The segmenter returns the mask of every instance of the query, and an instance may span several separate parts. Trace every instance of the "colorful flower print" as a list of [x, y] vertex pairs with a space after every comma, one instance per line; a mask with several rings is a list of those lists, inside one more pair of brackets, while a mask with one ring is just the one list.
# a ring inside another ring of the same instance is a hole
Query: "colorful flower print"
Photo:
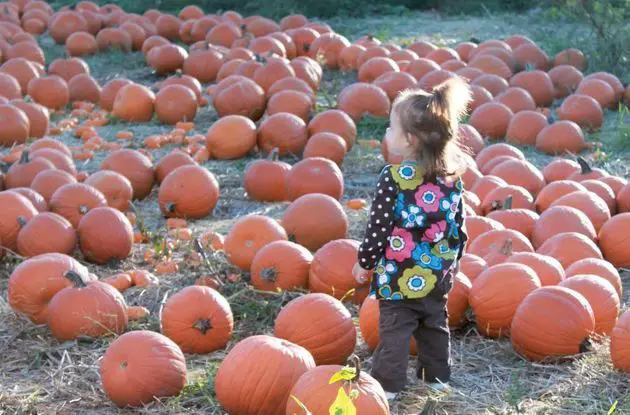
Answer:
[[437, 212], [440, 207], [440, 201], [444, 196], [438, 185], [430, 183], [428, 183], [421, 186], [415, 194], [416, 201], [417, 205], [421, 208], [426, 212]]
[[426, 216], [418, 206], [414, 205], [408, 205], [406, 209], [401, 212], [401, 218], [403, 221], [403, 226], [406, 228], [420, 228], [424, 226], [426, 221]]
[[395, 218], [400, 220], [402, 216], [402, 212], [405, 208], [405, 195], [402, 193], [398, 193], [396, 197], [395, 208]]
[[447, 212], [447, 220], [451, 222], [455, 221], [455, 217], [457, 213], [458, 208], [461, 197], [461, 194], [457, 193], [452, 193], [447, 197], [445, 197], [440, 200], [440, 210], [446, 212]]
[[395, 262], [391, 261], [385, 261], [383, 258], [375, 270], [375, 275], [376, 283], [379, 287], [390, 283], [391, 277], [394, 274], [398, 271], [398, 267]]
[[384, 299], [387, 300], [402, 300], [403, 298], [402, 294], [399, 292], [392, 292], [392, 289], [390, 285], [384, 285], [378, 289], [378, 295]]
[[451, 249], [446, 239], [443, 240], [436, 244], [431, 251], [433, 255], [440, 258], [444, 260], [454, 260], [459, 250], [459, 245], [455, 249]]
[[408, 164], [402, 164], [400, 165], [395, 165], [391, 167], [392, 176], [394, 180], [402, 190], [412, 190], [420, 186], [423, 182], [423, 176], [417, 170], [415, 166]]
[[411, 257], [411, 254], [415, 247], [412, 234], [410, 232], [400, 228], [394, 228], [393, 232], [389, 239], [389, 244], [386, 250], [386, 258], [389, 260], [394, 260], [398, 262], [401, 262]]
[[443, 220], [431, 225], [425, 232], [422, 239], [425, 242], [436, 243], [442, 240], [446, 236], [445, 233], [447, 227], [446, 225], [446, 221]]
[[431, 269], [438, 270], [442, 268], [442, 259], [434, 255], [431, 251], [430, 245], [426, 242], [422, 242], [419, 246], [418, 244], [412, 254], [414, 260], [419, 263], [422, 267]]
[[417, 266], [404, 270], [402, 277], [398, 279], [398, 283], [400, 291], [406, 298], [413, 299], [422, 298], [428, 295], [432, 291], [436, 284], [437, 278], [431, 270]]

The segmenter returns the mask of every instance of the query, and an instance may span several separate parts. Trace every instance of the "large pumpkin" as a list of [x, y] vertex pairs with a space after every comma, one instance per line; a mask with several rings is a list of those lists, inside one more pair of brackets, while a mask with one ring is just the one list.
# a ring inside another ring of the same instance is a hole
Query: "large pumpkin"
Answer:
[[315, 193], [305, 195], [293, 201], [285, 211], [282, 220], [282, 225], [285, 229], [290, 239], [313, 251], [317, 250], [329, 241], [345, 238], [349, 225], [347, 216], [339, 202], [335, 199], [327, 195]]
[[357, 261], [358, 249], [360, 245], [358, 241], [347, 239], [342, 239], [329, 242], [319, 249], [314, 255], [309, 274], [309, 291], [318, 292], [329, 294], [341, 300], [350, 290], [359, 288], [362, 285], [357, 282], [353, 276], [352, 270]]
[[629, 237], [628, 232], [630, 232], [630, 212], [617, 214], [606, 222], [601, 228], [599, 232], [599, 239], [600, 247], [604, 255], [604, 258], [617, 267], [626, 267], [630, 266], [630, 251], [628, 247], [627, 241]]
[[153, 117], [154, 109], [154, 105], [156, 97], [154, 93], [145, 86], [133, 83], [131, 83], [121, 87], [116, 94], [112, 111], [113, 115], [123, 120], [131, 122], [147, 122]]
[[553, 257], [559, 260], [565, 269], [566, 269], [575, 262], [587, 258], [594, 258], [603, 259], [601, 251], [595, 243], [587, 237], [579, 233], [573, 232], [565, 232], [554, 236], [543, 243], [543, 245], [535, 252]]
[[51, 212], [42, 212], [35, 216], [24, 225], [18, 234], [17, 243], [18, 252], [25, 257], [32, 257], [47, 253], [55, 253], [72, 254], [76, 247], [77, 241], [76, 233], [70, 222], [61, 216]]
[[598, 276], [585, 274], [587, 275], [575, 275], [561, 282], [559, 286], [575, 290], [584, 296], [589, 303], [593, 312], [595, 323], [594, 332], [601, 335], [607, 335], [611, 333], [616, 324], [620, 308], [620, 299], [615, 289], [611, 283]]
[[33, 180], [42, 171], [54, 169], [55, 165], [50, 161], [41, 157], [33, 159], [29, 159], [29, 151], [25, 150], [18, 161], [12, 164], [6, 173], [5, 178], [5, 186], [9, 189], [23, 187], [30, 187]]
[[48, 305], [47, 323], [54, 337], [61, 341], [73, 340], [80, 336], [98, 337], [114, 333], [118, 334], [124, 332], [127, 327], [127, 306], [120, 292], [110, 285], [99, 281], [84, 281], [81, 274], [70, 271], [63, 276], [72, 283], [54, 295]]
[[[229, 352], [220, 365], [214, 381], [217, 399], [223, 408], [230, 413], [246, 415], [265, 414], [283, 414], [289, 399], [291, 389], [300, 377], [309, 370], [315, 367], [314, 359], [305, 348], [287, 341], [266, 335], [255, 335], [241, 341]], [[266, 382], [267, 379], [277, 379], [273, 382]]]
[[248, 215], [237, 220], [230, 231], [225, 238], [224, 247], [225, 252], [228, 259], [232, 264], [246, 271], [250, 270], [251, 264], [256, 254], [261, 248], [274, 241], [283, 240], [287, 240], [287, 233], [277, 221], [268, 217], [259, 215]]
[[308, 132], [305, 122], [299, 117], [293, 114], [287, 113], [277, 113], [264, 119], [259, 128], [257, 138], [259, 148], [265, 152], [268, 153], [277, 148], [281, 157], [290, 154], [297, 155], [301, 155], [308, 139]]
[[97, 189], [105, 196], [108, 206], [124, 212], [128, 210], [133, 196], [133, 189], [130, 181], [124, 176], [114, 171], [106, 170], [101, 170], [89, 176], [84, 183]]
[[212, 102], [218, 114], [222, 117], [228, 115], [241, 115], [249, 118], [255, 121], [259, 119], [264, 112], [266, 103], [264, 90], [252, 80], [246, 77], [238, 75], [230, 75], [218, 83], [212, 93]]
[[313, 414], [327, 414], [337, 408], [336, 401], [342, 389], [346, 396], [353, 396], [352, 404], [357, 414], [386, 415], [390, 413], [385, 393], [380, 383], [365, 372], [361, 372], [359, 366], [355, 365], [356, 376], [349, 380], [341, 380], [331, 383], [333, 376], [343, 370], [343, 366], [333, 365], [323, 365], [310, 370], [301, 376], [291, 390], [290, 395], [295, 398], [289, 398], [286, 409], [286, 415], [301, 414], [303, 410], [297, 402], [299, 402]]
[[542, 214], [544, 212], [559, 198], [575, 191], [584, 191], [588, 190], [584, 186], [577, 182], [570, 180], [561, 179], [552, 182], [546, 185], [539, 193], [535, 201], [536, 210]]
[[475, 315], [478, 329], [484, 334], [491, 337], [500, 337], [508, 334], [514, 313], [519, 305], [528, 294], [541, 286], [540, 280], [536, 274], [530, 267], [520, 264], [506, 262], [489, 268], [476, 278], [470, 290], [469, 301]]
[[512, 255], [508, 258], [508, 262], [520, 264], [528, 266], [536, 273], [540, 280], [542, 286], [553, 285], [557, 285], [565, 279], [565, 271], [559, 261], [552, 257], [535, 253], [525, 252], [521, 252]]
[[182, 151], [178, 150], [174, 150], [163, 157], [156, 163], [155, 170], [155, 178], [159, 184], [162, 182], [168, 174], [177, 168], [186, 165], [194, 165], [197, 163], [189, 155]]
[[364, 114], [368, 114], [374, 117], [388, 117], [391, 107], [390, 100], [386, 92], [378, 86], [371, 84], [359, 82], [346, 87], [339, 93], [338, 100], [338, 108], [346, 113], [356, 122], [360, 121]]
[[154, 181], [154, 168], [150, 159], [138, 151], [130, 149], [121, 149], [110, 154], [100, 165], [100, 170], [111, 170], [119, 173], [127, 178], [131, 183], [134, 193], [133, 195], [134, 199], [144, 199], [151, 191]]
[[343, 138], [346, 142], [348, 151], [351, 150], [356, 141], [357, 131], [356, 125], [350, 116], [342, 111], [333, 109], [331, 110], [327, 110], [317, 114], [310, 122], [308, 126], [309, 137], [321, 132], [329, 132], [337, 134]]
[[0, 105], [0, 116], [4, 122], [3, 127], [0, 132], [0, 146], [11, 146], [15, 144], [21, 144], [27, 141], [30, 134], [30, 122], [28, 117], [25, 112], [13, 106], [13, 105], [6, 104], [4, 105]]
[[77, 232], [81, 251], [89, 261], [99, 264], [104, 264], [112, 260], [122, 260], [128, 257], [131, 253], [133, 246], [133, 228], [127, 217], [118, 210], [110, 207], [98, 207], [91, 210], [83, 216], [78, 225]]
[[583, 212], [589, 218], [597, 232], [599, 232], [606, 222], [610, 219], [611, 215], [610, 211], [606, 202], [594, 193], [589, 191], [575, 191], [559, 198], [551, 204], [551, 207], [558, 206], [566, 206], [573, 207]]
[[595, 131], [599, 130], [603, 123], [604, 117], [603, 111], [600, 104], [593, 98], [589, 96], [581, 94], [572, 94], [566, 98], [556, 112], [560, 120], [565, 120], [572, 121], [582, 127], [590, 131]]
[[472, 285], [471, 281], [464, 273], [460, 272], [453, 277], [453, 288], [449, 291], [447, 299], [448, 322], [449, 328], [459, 328], [463, 326], [466, 320], [466, 311], [469, 305], [469, 296]]
[[488, 255], [503, 247], [506, 241], [511, 241], [511, 252], [533, 252], [534, 250], [529, 240], [520, 232], [510, 229], [497, 229], [485, 232], [479, 236], [468, 246], [467, 251], [468, 252], [483, 258]]
[[253, 161], [247, 167], [243, 179], [243, 185], [249, 197], [254, 200], [259, 201], [275, 202], [287, 200], [286, 178], [291, 168], [290, 164], [278, 160], [278, 150], [274, 148], [271, 152], [268, 159], [261, 159]]
[[625, 311], [619, 319], [616, 326], [613, 330], [611, 337], [610, 350], [613, 366], [617, 369], [624, 372], [630, 372], [630, 311]]
[[467, 253], [462, 256], [459, 262], [460, 268], [460, 272], [462, 273], [472, 282], [486, 269], [488, 268], [486, 261], [482, 258], [473, 254]]
[[279, 290], [285, 290], [306, 289], [308, 285], [309, 270], [314, 256], [305, 248], [293, 242], [280, 240], [273, 242], [260, 249], [255, 256], [251, 265], [251, 283], [256, 289], [275, 292]]
[[212, 288], [197, 285], [187, 287], [172, 296], [165, 304], [161, 314], [161, 332], [179, 345], [183, 352], [201, 354], [209, 353], [224, 347], [230, 339], [233, 326], [233, 318], [230, 306], [226, 299], [219, 293]]
[[190, 122], [194, 120], [196, 116], [198, 108], [197, 101], [197, 97], [192, 89], [182, 85], [168, 85], [157, 93], [155, 97], [155, 112], [159, 120], [163, 123], [172, 125], [178, 122]]
[[539, 288], [526, 297], [517, 309], [512, 321], [511, 332], [511, 341], [514, 348], [518, 353], [531, 360], [539, 361], [548, 358], [572, 356], [585, 350], [585, 343], [593, 332], [595, 325], [593, 311], [588, 302], [581, 294], [568, 288], [551, 286]]
[[[136, 407], [153, 402], [157, 398], [169, 397], [178, 395], [186, 384], [186, 363], [184, 355], [177, 345], [165, 336], [155, 332], [146, 330], [138, 330], [124, 334], [112, 342], [105, 353], [100, 363], [100, 372], [104, 390], [109, 398], [119, 407]], [[138, 387], [138, 379], [142, 379], [142, 387]]]
[[333, 161], [320, 157], [306, 158], [295, 164], [288, 173], [286, 183], [288, 200], [295, 200], [301, 196], [312, 193], [326, 194], [339, 200], [343, 195], [344, 186], [343, 179], [343, 175], [339, 167]]
[[17, 242], [18, 234], [22, 226], [39, 213], [30, 200], [17, 192], [9, 191], [4, 191], [0, 193], [0, 206], [2, 206], [2, 215], [0, 215], [0, 239], [5, 247], [13, 251], [17, 251]]
[[610, 282], [615, 288], [620, 298], [623, 298], [623, 290], [621, 278], [619, 272], [614, 265], [604, 259], [592, 258], [586, 258], [575, 262], [565, 270], [567, 278], [577, 275], [582, 275], [586, 274], [591, 275], [596, 275]]
[[16, 267], [9, 278], [8, 287], [8, 298], [11, 308], [25, 315], [36, 324], [42, 324], [46, 322], [48, 304], [55, 294], [71, 284], [64, 276], [68, 271], [72, 271], [82, 276], [84, 282], [96, 279], [88, 271], [86, 267], [67, 255], [56, 253], [50, 253], [37, 256], [26, 260]]
[[290, 341], [307, 349], [313, 357], [317, 365], [328, 364], [341, 364], [353, 353], [356, 343], [356, 330], [350, 313], [340, 301], [326, 294], [314, 293], [304, 295], [293, 300], [284, 306], [276, 318], [274, 328], [274, 333], [276, 337]]
[[244, 157], [255, 147], [257, 137], [256, 130], [256, 126], [252, 120], [242, 115], [229, 115], [219, 119], [208, 129], [206, 142], [208, 149], [212, 156], [218, 159], [238, 159]]
[[159, 190], [158, 199], [161, 211], [166, 217], [183, 217], [197, 219], [202, 218], [210, 214], [216, 205], [219, 197], [219, 185], [213, 174], [206, 169], [196, 165], [186, 165], [177, 168], [167, 175], [161, 184]]
[[554, 206], [544, 211], [534, 226], [531, 238], [534, 247], [538, 248], [542, 246], [544, 242], [556, 235], [567, 232], [574, 232], [582, 234], [592, 240], [596, 240], [597, 234], [589, 218], [581, 211], [573, 207], [565, 206]]
[[80, 220], [92, 209], [107, 206], [107, 201], [102, 193], [98, 190], [88, 185], [81, 183], [67, 184], [59, 188], [52, 196], [49, 204], [51, 211], [60, 215], [68, 220], [76, 230], [79, 225]]

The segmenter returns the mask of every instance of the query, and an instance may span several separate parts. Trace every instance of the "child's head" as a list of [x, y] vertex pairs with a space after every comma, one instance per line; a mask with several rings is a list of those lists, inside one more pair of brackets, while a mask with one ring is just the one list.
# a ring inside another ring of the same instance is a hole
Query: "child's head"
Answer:
[[465, 112], [471, 98], [469, 86], [459, 78], [454, 78], [443, 83], [434, 89], [432, 93], [428, 93], [422, 90], [409, 90], [402, 92], [394, 102], [390, 117], [390, 127], [387, 132], [386, 138], [389, 149], [408, 158], [413, 158], [422, 164], [427, 176], [447, 176], [459, 173], [464, 158], [455, 141], [458, 129], [458, 120]]

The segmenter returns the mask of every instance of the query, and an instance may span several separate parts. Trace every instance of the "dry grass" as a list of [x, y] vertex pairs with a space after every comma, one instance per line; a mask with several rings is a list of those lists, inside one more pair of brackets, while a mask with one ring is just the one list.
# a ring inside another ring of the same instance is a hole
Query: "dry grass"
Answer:
[[[471, 324], [453, 335], [453, 391], [450, 395], [434, 394], [411, 380], [414, 362], [410, 360], [410, 386], [391, 410], [393, 414], [419, 413], [430, 399], [436, 401], [436, 414], [605, 414], [617, 401], [616, 414], [630, 414], [629, 379], [612, 370], [606, 340], [596, 344], [594, 350], [569, 362], [542, 365], [524, 361], [514, 353], [508, 340], [491, 340], [481, 337]], [[36, 326], [12, 312], [8, 305], [6, 290], [9, 274], [20, 260], [6, 257], [0, 267], [0, 414], [33, 414], [194, 413], [223, 414], [214, 397], [213, 376], [226, 351], [221, 351], [205, 356], [188, 356], [189, 384], [179, 397], [152, 404], [143, 409], [120, 411], [109, 402], [100, 385], [98, 366], [111, 338], [60, 343], [54, 340], [45, 326]], [[393, 18], [348, 19], [331, 22], [353, 37], [369, 32], [399, 41], [409, 40], [410, 36], [427, 38], [447, 44], [474, 36], [487, 38], [521, 32], [541, 41], [551, 31], [563, 30], [532, 23], [531, 16], [493, 16], [463, 20], [416, 13], [411, 15]], [[210, 161], [206, 165], [217, 177], [221, 185], [221, 199], [211, 218], [190, 223], [195, 236], [209, 230], [226, 233], [237, 218], [252, 212], [280, 218], [287, 204], [260, 204], [248, 200], [241, 185], [241, 177], [249, 159], [230, 162]], [[280, 308], [299, 293], [269, 294], [256, 292], [247, 285], [247, 275], [242, 275], [243, 280], [228, 284], [222, 292], [229, 299], [236, 318], [235, 333], [228, 350], [239, 340], [253, 334], [272, 333], [274, 318]], [[183, 265], [178, 274], [162, 277], [159, 286], [129, 289], [124, 295], [129, 305], [142, 305], [152, 312], [147, 322], [133, 324], [130, 329], [147, 329], [159, 331], [159, 308], [171, 295], [210, 270]], [[343, 165], [347, 198], [369, 198], [383, 161], [378, 151], [370, 151], [356, 146]], [[88, 58], [93, 74], [101, 83], [116, 76], [124, 76], [149, 84], [158, 80], [145, 65], [142, 54], [125, 55], [115, 53]], [[614, 173], [628, 176], [629, 160], [624, 133], [629, 123], [627, 114], [608, 113], [605, 132], [591, 139], [603, 141], [610, 156], [603, 165]], [[99, 131], [106, 140], [114, 141], [115, 133], [123, 129], [133, 131], [136, 137], [130, 146], [139, 148], [144, 137], [170, 129], [154, 121], [139, 126], [115, 122]], [[155, 190], [149, 198], [136, 205], [149, 230], [162, 235], [166, 234], [165, 221], [158, 212]], [[134, 267], [145, 267], [140, 246], [135, 248], [133, 256], [124, 262], [101, 267], [89, 266], [97, 275], [105, 276]], [[365, 120], [359, 127], [360, 138], [380, 138], [386, 123], [381, 120]], [[348, 211], [351, 238], [360, 239], [367, 216], [366, 212]], [[353, 78], [327, 73], [323, 88], [333, 95]], [[202, 109], [197, 118], [197, 132], [202, 133], [218, 118], [213, 108]], [[211, 258], [213, 271], [224, 276], [235, 272], [220, 253]], [[105, 154], [98, 152], [95, 159], [80, 166], [81, 170], [96, 171]], [[61, 48], [44, 39], [48, 60], [63, 54]], [[548, 162], [548, 158], [526, 149], [528, 155], [539, 167]], [[357, 351], [369, 369], [369, 352], [361, 341]], [[182, 243], [175, 255], [186, 255], [191, 249], [188, 243]], [[70, 145], [78, 142], [69, 133], [59, 138]], [[625, 293], [630, 292], [630, 278], [624, 274]], [[172, 149], [166, 148], [155, 152], [156, 159]], [[320, 110], [328, 103], [324, 96], [319, 97]], [[357, 315], [356, 305], [348, 304], [352, 314]]]

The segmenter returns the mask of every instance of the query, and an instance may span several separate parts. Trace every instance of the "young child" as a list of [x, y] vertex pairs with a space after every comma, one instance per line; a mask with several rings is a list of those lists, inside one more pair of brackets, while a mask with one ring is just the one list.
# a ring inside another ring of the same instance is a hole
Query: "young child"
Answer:
[[450, 336], [447, 319], [446, 299], [467, 239], [463, 223], [463, 184], [459, 176], [466, 168], [466, 159], [455, 142], [458, 129], [458, 118], [464, 113], [470, 98], [470, 91], [465, 82], [454, 78], [437, 87], [432, 94], [419, 90], [403, 92], [395, 101], [390, 116], [390, 124], [385, 137], [389, 151], [405, 158], [401, 164], [386, 166], [380, 175], [364, 239], [360, 247], [354, 275], [358, 282], [365, 282], [369, 270], [375, 270], [371, 285], [371, 294], [380, 300], [380, 344], [374, 352], [372, 374], [382, 385], [390, 400], [405, 387], [410, 338], [414, 335], [418, 348], [417, 376], [431, 387], [441, 391], [447, 390], [450, 377]]

